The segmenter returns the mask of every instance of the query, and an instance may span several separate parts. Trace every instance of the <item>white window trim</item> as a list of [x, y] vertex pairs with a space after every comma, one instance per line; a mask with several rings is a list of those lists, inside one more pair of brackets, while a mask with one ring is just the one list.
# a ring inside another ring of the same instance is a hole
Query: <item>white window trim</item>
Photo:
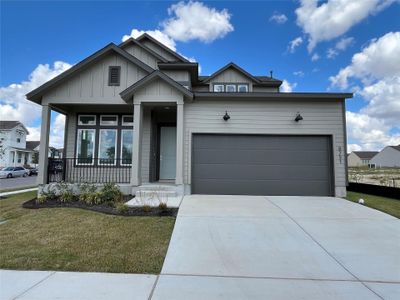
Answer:
[[[132, 115], [122, 115], [122, 126], [133, 126], [134, 124], [134, 116]], [[132, 117], [133, 119], [133, 121], [131, 122], [124, 122], [124, 118], [127, 117]]]
[[[100, 125], [103, 126], [118, 126], [118, 115], [100, 115]], [[115, 117], [116, 119], [116, 123], [114, 124], [104, 124], [102, 120], [103, 118], [104, 117]]]
[[[247, 84], [238, 84], [237, 87], [237, 91], [238, 93], [242, 93], [249, 92], [249, 85]], [[245, 92], [241, 92], [239, 89], [239, 87], [242, 87], [240, 86], [245, 86], [246, 87], [246, 91]]]
[[[115, 166], [117, 161], [117, 150], [118, 134], [118, 130], [116, 129], [100, 129], [99, 132], [99, 136], [98, 151], [98, 155], [97, 162], [100, 167], [100, 165], [104, 166], [108, 166], [112, 165]], [[105, 163], [101, 163], [100, 151], [101, 147], [102, 131], [115, 131], [115, 148], [114, 163], [112, 164]]]
[[[236, 93], [237, 91], [237, 85], [235, 84], [226, 84], [225, 89], [226, 92], [232, 93]], [[228, 91], [228, 87], [234, 87], [234, 91]]]
[[[81, 128], [82, 129], [78, 129], [77, 133], [76, 148], [76, 165], [82, 166], [87, 165], [94, 165], [95, 160], [96, 146], [96, 129], [86, 128], [85, 129]], [[93, 145], [93, 155], [92, 162], [90, 163], [79, 163], [79, 147], [78, 149], [79, 141], [79, 133], [84, 130], [89, 131], [93, 131], [94, 133], [93, 138], [94, 136]]]
[[[131, 131], [132, 133], [132, 141], [135, 137], [134, 136], [134, 130], [132, 129], [122, 129], [121, 132], [121, 139], [120, 156], [120, 165], [123, 166], [132, 166], [132, 157], [131, 159], [131, 163], [129, 164], [124, 164], [123, 161], [123, 154], [122, 156], [123, 148], [123, 135], [124, 131]], [[133, 151], [133, 145], [132, 147], [132, 153]]]
[[[213, 87], [213, 92], [219, 92], [217, 93], [225, 92], [225, 85], [223, 84], [214, 84]], [[214, 89], [218, 86], [222, 86], [222, 91], [217, 91]]]
[[[88, 114], [90, 115], [78, 115], [78, 125], [81, 126], [96, 126], [97, 120], [97, 119], [96, 115], [92, 115]], [[80, 119], [82, 117], [94, 117], [94, 124], [83, 124]]]

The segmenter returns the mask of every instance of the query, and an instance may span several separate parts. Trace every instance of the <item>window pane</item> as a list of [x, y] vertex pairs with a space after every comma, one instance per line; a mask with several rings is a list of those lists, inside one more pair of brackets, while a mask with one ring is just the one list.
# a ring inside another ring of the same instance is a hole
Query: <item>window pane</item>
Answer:
[[93, 164], [94, 152], [95, 130], [93, 129], [79, 129], [78, 132], [77, 150], [78, 158], [77, 163], [80, 164]]
[[109, 130], [103, 129], [105, 130], [100, 130], [99, 151], [99, 164], [115, 164], [116, 152], [117, 131], [115, 130]]
[[224, 85], [214, 85], [214, 92], [224, 92]]
[[122, 121], [122, 125], [127, 126], [133, 126], [133, 122], [134, 122], [133, 116], [128, 115], [126, 116], [121, 117], [123, 118]]
[[95, 125], [96, 123], [96, 116], [92, 115], [80, 115], [78, 124], [81, 125]]
[[118, 119], [118, 117], [114, 115], [110, 116], [101, 116], [100, 123], [102, 125], [117, 125]]
[[132, 162], [132, 156], [133, 136], [133, 130], [122, 130], [121, 145], [121, 160], [122, 158], [121, 164], [124, 165], [130, 165]]
[[226, 92], [236, 92], [236, 85], [226, 85]]
[[248, 92], [248, 85], [238, 85], [238, 92]]

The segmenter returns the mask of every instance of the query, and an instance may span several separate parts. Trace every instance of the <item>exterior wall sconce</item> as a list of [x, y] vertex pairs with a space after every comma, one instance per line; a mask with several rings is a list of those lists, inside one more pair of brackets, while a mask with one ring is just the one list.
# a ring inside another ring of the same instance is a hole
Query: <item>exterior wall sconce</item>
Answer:
[[226, 121], [228, 121], [230, 118], [230, 116], [227, 112], [227, 110], [224, 116], [223, 115], [223, 120]]
[[303, 120], [303, 118], [299, 112], [298, 111], [294, 120], [295, 122], [299, 122], [299, 121]]

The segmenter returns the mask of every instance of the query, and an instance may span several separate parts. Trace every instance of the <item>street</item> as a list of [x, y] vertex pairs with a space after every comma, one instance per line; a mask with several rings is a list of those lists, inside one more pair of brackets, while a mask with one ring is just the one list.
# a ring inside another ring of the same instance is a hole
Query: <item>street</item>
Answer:
[[30, 176], [26, 177], [20, 177], [5, 179], [0, 179], [0, 190], [10, 189], [36, 186], [37, 184], [36, 185], [37, 176]]

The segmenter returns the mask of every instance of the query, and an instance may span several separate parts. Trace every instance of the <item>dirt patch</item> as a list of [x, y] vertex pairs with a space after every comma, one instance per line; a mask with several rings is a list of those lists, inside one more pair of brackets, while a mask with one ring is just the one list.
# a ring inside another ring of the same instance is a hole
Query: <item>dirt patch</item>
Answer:
[[57, 201], [47, 201], [40, 203], [38, 203], [36, 198], [23, 202], [22, 207], [28, 209], [53, 208], [77, 208], [89, 210], [102, 213], [111, 215], [126, 216], [161, 216], [176, 217], [178, 212], [178, 208], [171, 208], [161, 209], [157, 207], [146, 208], [142, 207], [128, 207], [121, 211], [114, 207], [106, 204], [93, 205], [89, 205], [83, 202], [79, 201], [68, 202], [64, 203]]

